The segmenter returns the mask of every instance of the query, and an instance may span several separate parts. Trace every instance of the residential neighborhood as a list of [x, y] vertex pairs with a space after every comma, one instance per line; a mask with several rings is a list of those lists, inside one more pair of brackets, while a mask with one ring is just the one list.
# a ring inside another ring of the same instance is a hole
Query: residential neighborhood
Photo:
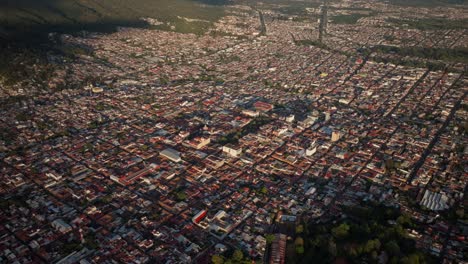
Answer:
[[[467, 29], [421, 30], [388, 22], [400, 18], [401, 7], [374, 0], [342, 1], [332, 6], [326, 37], [322, 45], [306, 42], [319, 34], [318, 21], [306, 21], [268, 6], [259, 6], [265, 15], [266, 34], [259, 34], [260, 22], [257, 13], [247, 5], [232, 3], [227, 15], [215, 23], [211, 31], [201, 35], [145, 28], [121, 27], [114, 33], [58, 34], [61, 45], [89, 50], [71, 58], [48, 54], [56, 66], [44, 88], [32, 79], [9, 86], [0, 85], [0, 99], [3, 105], [0, 119], [0, 263], [212, 263], [215, 256], [225, 260], [236, 257], [249, 263], [287, 263], [290, 244], [303, 245], [296, 239], [298, 226], [312, 226], [352, 218], [345, 209], [375, 203], [399, 210], [416, 224], [401, 231], [415, 240], [415, 248], [442, 263], [462, 263], [466, 261], [468, 225], [465, 211], [467, 178], [468, 77], [464, 63], [417, 58], [367, 49], [379, 45], [436, 48], [468, 48]], [[437, 14], [448, 19], [466, 18], [466, 8], [409, 8], [407, 21]], [[355, 24], [332, 23], [333, 17], [346, 15], [356, 7], [378, 14], [360, 17]], [[380, 250], [378, 263], [390, 263], [391, 253]], [[401, 60], [422, 63], [411, 65]]]

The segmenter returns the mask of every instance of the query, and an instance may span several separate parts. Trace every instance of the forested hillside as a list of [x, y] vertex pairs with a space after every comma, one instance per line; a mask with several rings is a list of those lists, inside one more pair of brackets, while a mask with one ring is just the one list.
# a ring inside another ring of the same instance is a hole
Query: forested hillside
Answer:
[[5, 38], [35, 34], [54, 31], [67, 32], [79, 30], [104, 31], [112, 30], [119, 25], [143, 25], [141, 18], [148, 17], [154, 18], [164, 22], [171, 22], [176, 23], [185, 18], [201, 20], [210, 22], [216, 20], [224, 13], [220, 5], [226, 2], [222, 0], [202, 0], [198, 1], [190, 0], [94, 0], [18, 0], [14, 1], [2, 0], [0, 4], [0, 37]]

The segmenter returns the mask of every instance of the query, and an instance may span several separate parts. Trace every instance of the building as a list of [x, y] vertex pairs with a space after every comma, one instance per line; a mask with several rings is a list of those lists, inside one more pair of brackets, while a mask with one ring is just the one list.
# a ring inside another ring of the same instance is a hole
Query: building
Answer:
[[291, 123], [295, 120], [295, 115], [290, 115], [284, 119], [286, 120], [284, 121]]
[[192, 221], [193, 223], [198, 224], [206, 217], [207, 213], [207, 211], [205, 210], [201, 210], [200, 212], [195, 215], [192, 219]]
[[257, 111], [266, 112], [271, 110], [275, 107], [273, 105], [265, 102], [258, 101], [254, 103], [254, 106]]
[[328, 21], [328, 5], [327, 0], [325, 0], [323, 5], [320, 6], [320, 13], [321, 11], [319, 22], [319, 42], [321, 43], [323, 42], [323, 38], [325, 37], [327, 33]]
[[201, 149], [206, 146], [211, 142], [211, 139], [208, 137], [198, 137], [188, 141], [185, 145], [192, 147], [196, 149]]
[[286, 235], [284, 234], [276, 234], [273, 242], [271, 246], [271, 252], [269, 262], [271, 264], [283, 264], [285, 263], [286, 245]]
[[212, 231], [224, 233], [228, 233], [234, 228], [233, 224], [230, 220], [231, 216], [226, 213], [225, 211], [221, 210], [215, 214], [210, 224], [210, 228]]
[[227, 251], [227, 247], [223, 244], [219, 243], [215, 245], [215, 249], [217, 253], [223, 253]]
[[51, 223], [52, 227], [53, 227], [58, 231], [62, 233], [66, 233], [71, 231], [72, 229], [72, 227], [68, 224], [63, 221], [65, 220], [60, 219], [56, 219]]
[[434, 211], [438, 211], [445, 210], [449, 208], [448, 201], [449, 203], [449, 198], [443, 193], [437, 192], [433, 192], [429, 190], [426, 190], [423, 197], [420, 202], [421, 205], [428, 208], [429, 209]]
[[310, 147], [306, 149], [306, 156], [310, 156], [314, 155], [317, 151], [318, 145], [316, 142], [317, 141], [313, 141], [310, 146]]
[[168, 148], [160, 152], [160, 155], [170, 160], [175, 162], [179, 162], [183, 160], [181, 159], [180, 155], [180, 152], [177, 151], [171, 148]]
[[229, 155], [234, 157], [238, 157], [240, 156], [242, 152], [242, 148], [235, 146], [231, 144], [226, 144], [228, 145], [223, 146], [222, 150]]
[[242, 113], [243, 114], [250, 117], [255, 117], [259, 116], [260, 113], [258, 111], [254, 111], [246, 109], [247, 110], [243, 110]]
[[305, 193], [305, 195], [310, 196], [308, 195], [313, 195], [315, 193], [317, 189], [316, 188], [312, 186], [312, 187], [309, 188]]
[[341, 133], [338, 131], [333, 131], [331, 137], [331, 141], [334, 142], [338, 141], [341, 137]]
[[53, 172], [48, 172], [50, 173], [46, 173], [46, 176], [56, 181], [60, 181], [62, 178], [62, 176], [57, 174]]

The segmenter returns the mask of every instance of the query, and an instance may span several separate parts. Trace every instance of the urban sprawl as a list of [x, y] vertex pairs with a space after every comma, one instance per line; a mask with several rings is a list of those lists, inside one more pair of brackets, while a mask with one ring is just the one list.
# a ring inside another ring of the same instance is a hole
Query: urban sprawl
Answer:
[[[343, 208], [376, 203], [399, 209], [419, 225], [403, 231], [415, 241], [417, 248], [443, 263], [465, 263], [467, 247], [466, 240], [468, 228], [466, 219], [453, 220], [446, 214], [452, 210], [463, 215], [467, 177], [467, 79], [464, 63], [408, 57], [395, 52], [384, 53], [368, 48], [376, 46], [443, 48], [467, 48], [467, 29], [416, 29], [408, 23], [396, 24], [395, 19], [410, 21], [430, 16], [458, 19], [466, 18], [466, 8], [423, 8], [401, 7], [374, 1], [344, 2], [328, 6], [328, 17], [322, 42], [318, 42], [319, 26], [317, 19], [303, 20], [274, 8], [230, 4], [224, 17], [213, 24], [209, 31], [202, 35], [178, 33], [175, 25], [169, 25], [174, 31], [139, 28], [121, 28], [109, 34], [87, 32], [83, 35], [50, 34], [51, 39], [66, 47], [85, 51], [72, 58], [50, 53], [47, 58], [55, 67], [44, 87], [33, 78], [0, 88], [0, 96], [5, 105], [0, 116], [0, 263], [210, 263], [214, 255], [227, 259], [233, 251], [242, 252], [244, 259], [261, 263], [284, 263], [290, 234], [282, 228], [289, 225], [319, 224], [348, 217]], [[353, 12], [362, 12], [355, 24], [333, 22], [334, 17], [349, 15]], [[303, 10], [311, 16], [323, 17], [323, 6]], [[385, 264], [389, 257], [381, 249], [378, 260]], [[152, 18], [141, 18], [155, 25], [165, 23]]]

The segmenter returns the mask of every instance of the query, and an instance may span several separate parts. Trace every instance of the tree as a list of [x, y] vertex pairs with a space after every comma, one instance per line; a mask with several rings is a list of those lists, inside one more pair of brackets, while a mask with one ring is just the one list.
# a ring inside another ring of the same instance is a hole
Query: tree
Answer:
[[339, 226], [332, 229], [332, 234], [335, 238], [340, 239], [346, 238], [349, 234], [349, 230], [350, 228], [348, 224], [344, 223], [342, 224], [339, 225]]
[[414, 264], [425, 263], [424, 259], [419, 254], [415, 253], [413, 253], [408, 256], [403, 258], [401, 262], [404, 264]]
[[224, 262], [224, 260], [222, 256], [218, 255], [213, 255], [211, 259], [213, 264], [223, 264]]
[[336, 243], [332, 240], [334, 239], [330, 239], [328, 243], [328, 251], [331, 256], [336, 257], [337, 253], [337, 248]]
[[379, 239], [375, 239], [373, 240], [369, 240], [364, 247], [364, 251], [365, 253], [369, 253], [373, 251], [374, 250], [379, 250], [381, 245], [380, 241]]
[[385, 245], [385, 249], [389, 255], [396, 256], [400, 254], [400, 248], [398, 244], [394, 240], [387, 242]]
[[302, 246], [304, 245], [304, 241], [302, 237], [297, 237], [295, 240], [294, 244], [297, 246]]
[[462, 208], [458, 209], [455, 211], [456, 216], [461, 219], [465, 218], [464, 217], [464, 209]]
[[243, 261], [242, 260], [244, 256], [243, 257], [243, 252], [241, 250], [237, 249], [238, 250], [235, 250], [232, 256], [232, 259], [237, 262]]
[[96, 239], [95, 235], [91, 233], [90, 233], [86, 235], [85, 236], [85, 244], [84, 244], [87, 248], [96, 249], [99, 247], [99, 244]]
[[393, 160], [391, 159], [389, 159], [385, 161], [385, 167], [387, 171], [391, 171], [391, 170], [395, 169], [395, 165]]
[[271, 234], [267, 234], [265, 237], [267, 244], [271, 244], [274, 240], [275, 239], [275, 235]]
[[300, 225], [297, 225], [296, 228], [296, 233], [299, 234], [303, 233], [304, 231], [304, 227], [301, 223]]
[[141, 145], [140, 148], [142, 151], [146, 151], [150, 148], [146, 145]]
[[347, 250], [347, 254], [352, 258], [356, 258], [358, 255], [358, 253], [355, 247], [353, 246], [349, 246], [349, 248]]
[[397, 223], [402, 226], [406, 227], [410, 227], [412, 225], [411, 218], [409, 216], [405, 215], [402, 215], [397, 218]]
[[304, 247], [302, 246], [296, 246], [296, 253], [300, 255], [304, 254]]
[[185, 193], [185, 192], [180, 191], [182, 192], [177, 192], [176, 195], [176, 197], [178, 201], [182, 201], [186, 200], [187, 196]]
[[364, 239], [369, 237], [369, 236], [372, 232], [370, 227], [366, 222], [365, 224], [353, 225], [351, 229], [352, 231], [353, 238], [359, 240], [364, 240]]

